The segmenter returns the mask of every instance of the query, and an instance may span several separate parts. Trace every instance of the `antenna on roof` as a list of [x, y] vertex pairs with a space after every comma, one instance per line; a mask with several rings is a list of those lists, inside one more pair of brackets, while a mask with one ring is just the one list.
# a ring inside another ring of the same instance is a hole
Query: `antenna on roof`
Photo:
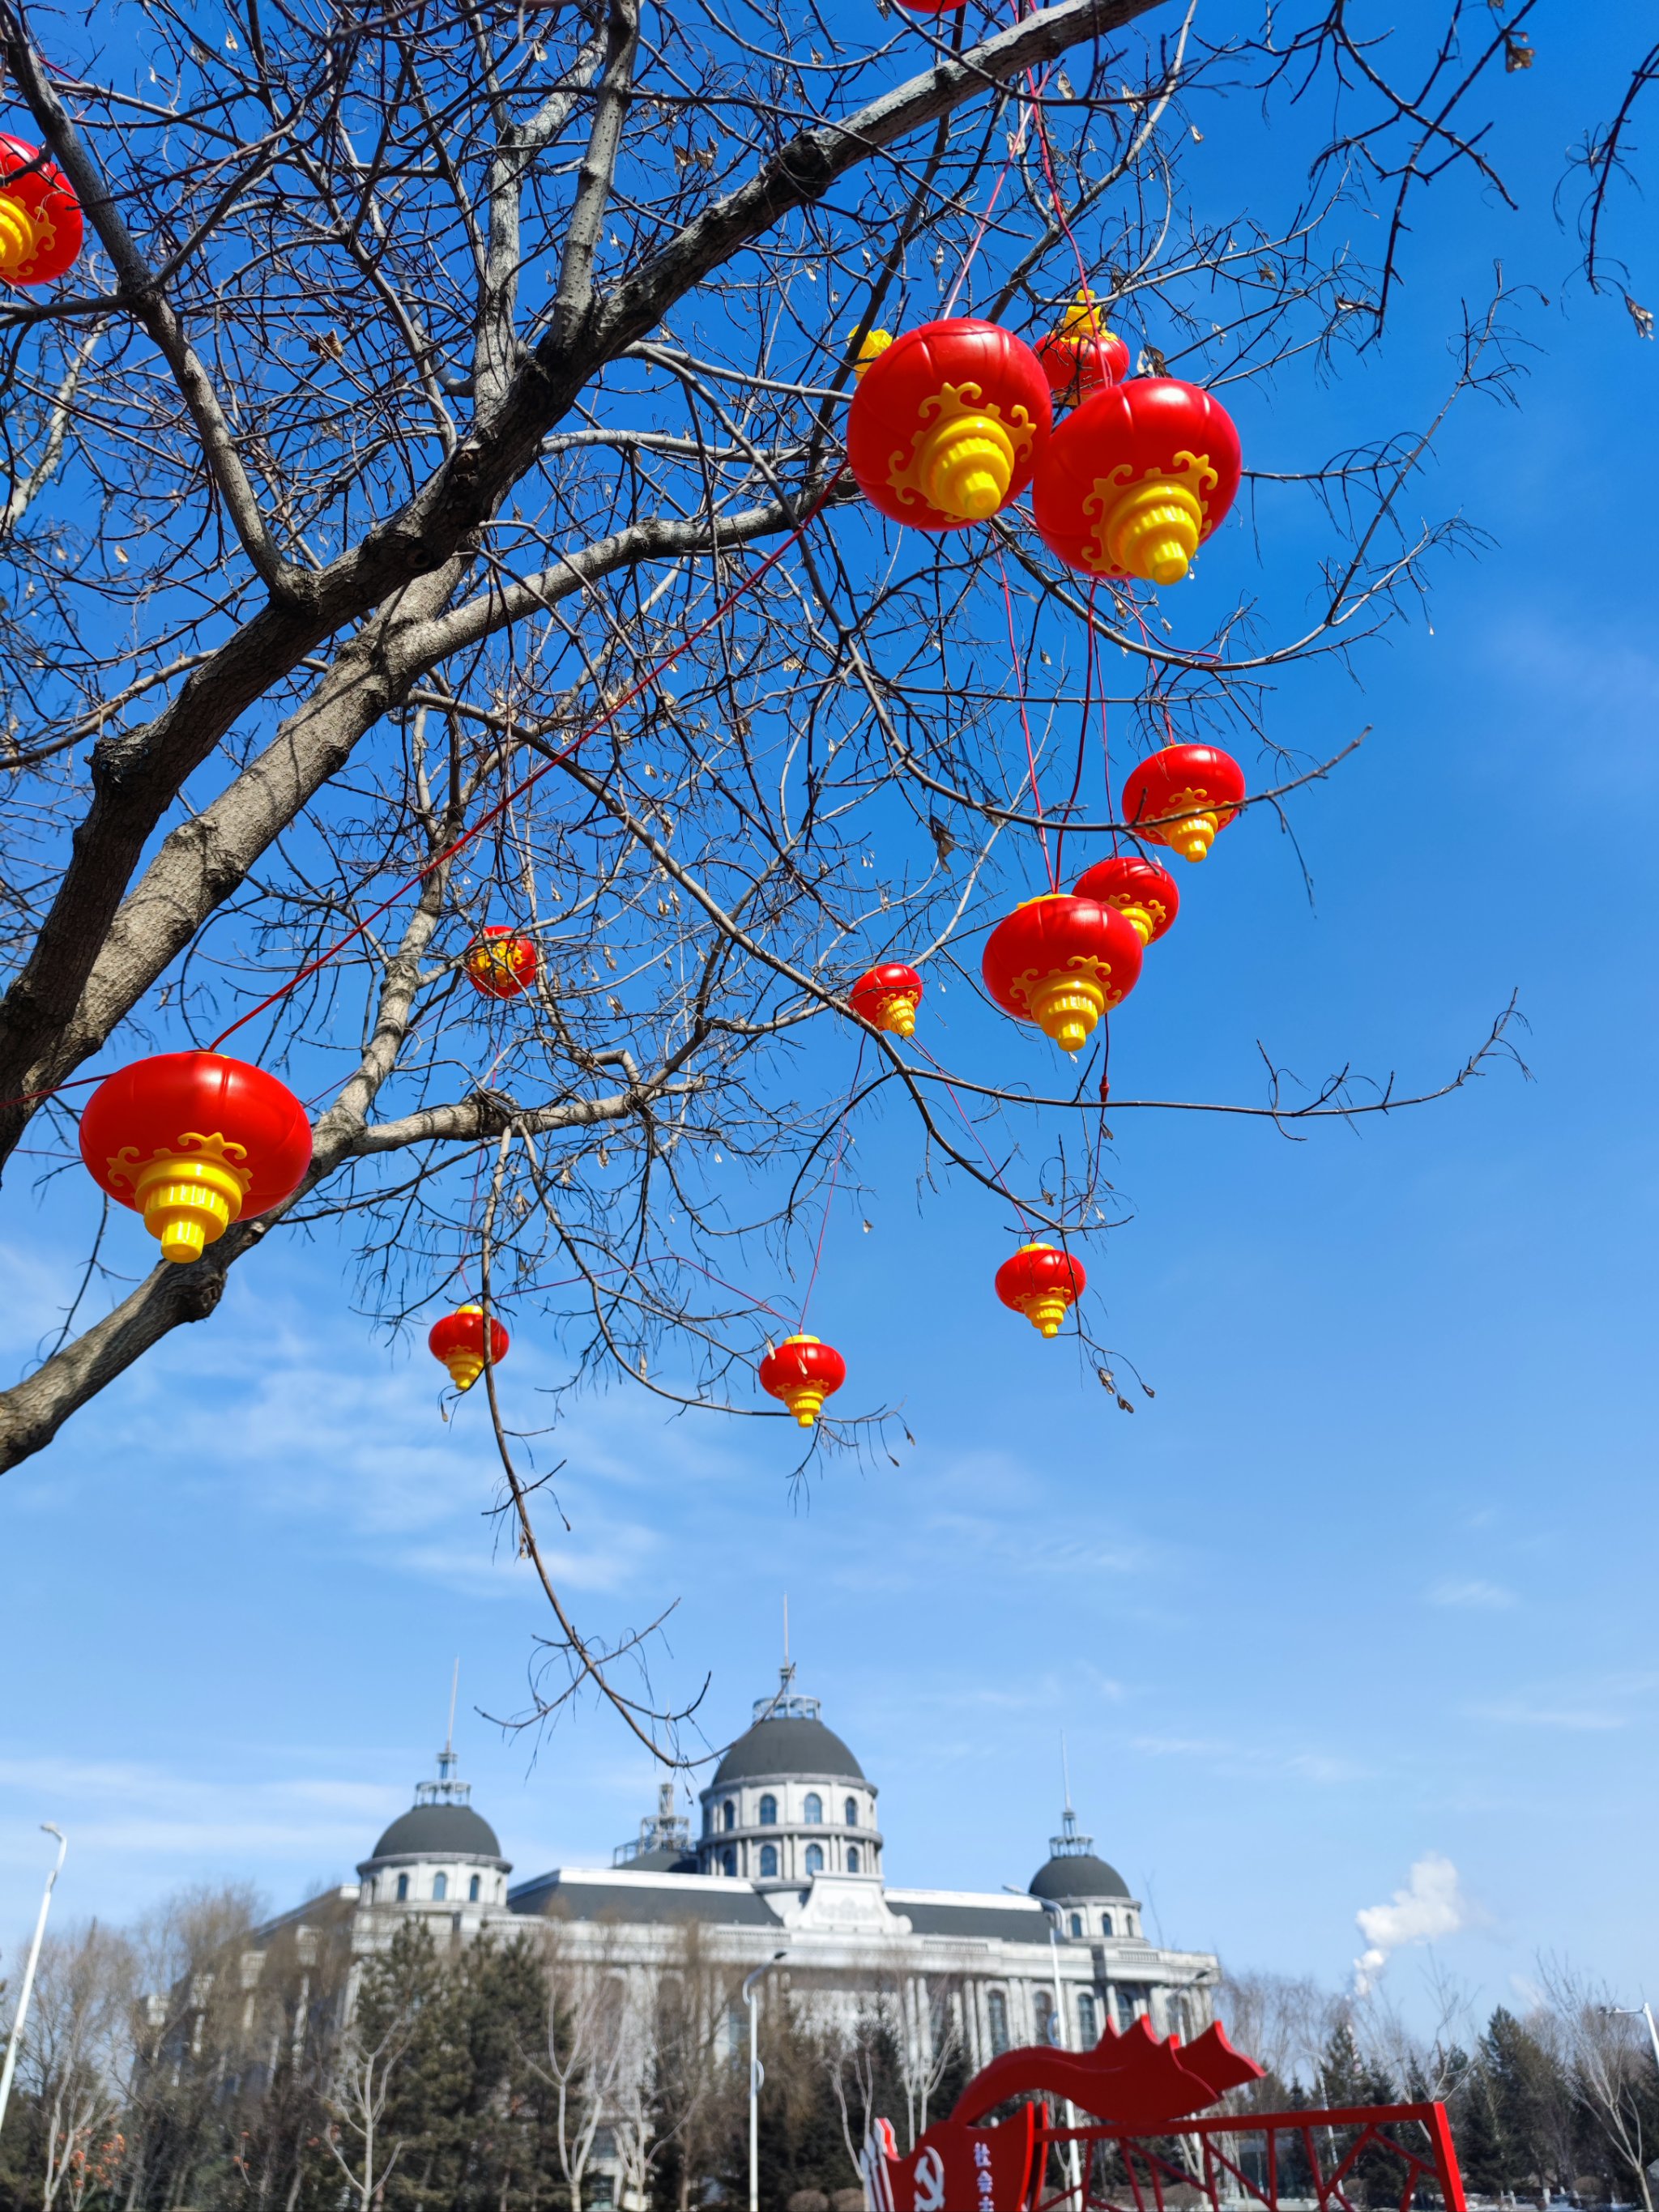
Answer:
[[1093, 1838], [1080, 1832], [1071, 1795], [1066, 1737], [1063, 1730], [1060, 1737], [1065, 1802], [1063, 1809], [1061, 1834], [1050, 1838], [1051, 1852], [1054, 1856], [1082, 1856], [1092, 1850]]
[[792, 1684], [795, 1670], [790, 1656], [788, 1603], [787, 1591], [783, 1595], [783, 1658], [781, 1672], [780, 1698], [787, 1695]]
[[1064, 1818], [1069, 1821], [1074, 1821], [1075, 1817], [1070, 1788], [1066, 1735], [1062, 1729], [1060, 1739], [1064, 1794]]
[[453, 1664], [446, 1741], [443, 1751], [440, 1753], [438, 1762], [440, 1779], [447, 1783], [452, 1779], [456, 1761], [453, 1747], [453, 1727], [458, 1692], [459, 1660], [458, 1655]]

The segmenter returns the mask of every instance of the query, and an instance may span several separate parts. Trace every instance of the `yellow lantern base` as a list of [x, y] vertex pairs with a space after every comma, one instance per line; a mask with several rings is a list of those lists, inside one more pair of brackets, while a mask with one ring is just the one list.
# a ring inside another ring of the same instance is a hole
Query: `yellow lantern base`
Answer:
[[888, 476], [893, 490], [917, 492], [938, 510], [963, 520], [981, 520], [998, 511], [1006, 498], [1017, 462], [1031, 450], [1036, 430], [1020, 408], [1008, 424], [981, 398], [980, 386], [970, 381], [959, 387], [948, 383], [920, 407], [925, 426], [915, 433], [908, 457], [896, 457]]
[[1094, 976], [1074, 970], [1054, 973], [1029, 984], [1024, 995], [1033, 1019], [1050, 1040], [1072, 1054], [1081, 1048], [1107, 1009], [1106, 989]]
[[1030, 1295], [1020, 1301], [1019, 1310], [1045, 1339], [1051, 1339], [1057, 1335], [1073, 1302], [1061, 1291], [1054, 1290]]
[[1202, 534], [1203, 514], [1198, 498], [1185, 483], [1170, 477], [1153, 476], [1122, 490], [1107, 507], [1100, 530], [1112, 566], [1143, 580], [1167, 586], [1185, 578]]
[[869, 331], [864, 338], [854, 367], [855, 383], [860, 381], [870, 367], [894, 342], [892, 333], [878, 328]]
[[484, 1362], [481, 1353], [458, 1348], [443, 1355], [443, 1362], [458, 1391], [465, 1392], [475, 1383], [483, 1370]]
[[179, 1265], [193, 1261], [238, 1218], [251, 1177], [227, 1156], [245, 1156], [243, 1146], [226, 1143], [222, 1135], [201, 1136], [187, 1132], [179, 1141], [203, 1148], [194, 1154], [160, 1152], [137, 1170], [133, 1180], [135, 1202], [150, 1234], [160, 1241], [163, 1257]]
[[28, 263], [37, 249], [38, 229], [27, 208], [13, 196], [0, 191], [0, 274], [7, 275]]
[[877, 1027], [906, 1039], [915, 1035], [916, 1003], [908, 994], [896, 994], [885, 999], [880, 1003]]

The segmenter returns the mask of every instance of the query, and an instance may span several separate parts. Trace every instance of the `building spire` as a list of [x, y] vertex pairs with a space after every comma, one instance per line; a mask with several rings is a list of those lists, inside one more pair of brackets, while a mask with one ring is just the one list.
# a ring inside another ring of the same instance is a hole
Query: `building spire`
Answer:
[[459, 1759], [453, 1747], [453, 1730], [459, 1686], [459, 1656], [453, 1663], [445, 1747], [436, 1754], [437, 1778], [416, 1784], [416, 1801], [417, 1805], [444, 1803], [468, 1804], [471, 1785], [456, 1778]]
[[1069, 1783], [1069, 1770], [1065, 1735], [1062, 1730], [1060, 1736], [1060, 1754], [1064, 1796], [1061, 1833], [1050, 1838], [1051, 1856], [1080, 1856], [1092, 1851], [1094, 1838], [1079, 1832]]

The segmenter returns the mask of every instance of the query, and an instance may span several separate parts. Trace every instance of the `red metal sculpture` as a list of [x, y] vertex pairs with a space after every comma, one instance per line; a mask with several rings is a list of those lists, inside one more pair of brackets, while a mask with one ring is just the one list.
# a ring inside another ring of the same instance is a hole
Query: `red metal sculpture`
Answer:
[[80, 253], [83, 239], [82, 212], [72, 187], [58, 168], [36, 148], [18, 138], [0, 134], [0, 280], [17, 288], [50, 283], [70, 270]]
[[1131, 359], [1127, 343], [1105, 325], [1092, 291], [1086, 286], [1079, 291], [1064, 319], [1037, 349], [1038, 356], [1057, 404], [1073, 406], [1092, 392], [1119, 382], [1127, 375]]
[[873, 351], [881, 332], [867, 338], [845, 428], [850, 471], [871, 503], [892, 520], [928, 530], [948, 530], [994, 514], [1025, 489], [1053, 419], [1048, 385], [1034, 354], [1018, 337], [993, 324], [967, 318], [929, 322]]
[[465, 956], [465, 967], [469, 981], [482, 996], [505, 1000], [521, 995], [533, 982], [539, 969], [539, 951], [534, 941], [501, 924], [483, 927]]
[[[1048, 2045], [1012, 2051], [994, 2059], [971, 2081], [947, 2120], [927, 2129], [908, 2156], [900, 2156], [886, 2120], [872, 2126], [860, 2161], [871, 2212], [1167, 2212], [1167, 2191], [1190, 2207], [1195, 2192], [1209, 2212], [1280, 2212], [1290, 2199], [1313, 2199], [1323, 2212], [1362, 2212], [1376, 2203], [1376, 2172], [1392, 2164], [1398, 2174], [1398, 2212], [1437, 2192], [1443, 2212], [1466, 2212], [1462, 2179], [1443, 2105], [1438, 2103], [1191, 2116], [1262, 2077], [1262, 2068], [1231, 2047], [1218, 2024], [1184, 2045], [1174, 2036], [1160, 2039], [1143, 2017], [1121, 2035], [1109, 2027], [1094, 2050], [1075, 2055]], [[1062, 2099], [1096, 2116], [1094, 2125], [1056, 2125], [1052, 2106]], [[974, 2125], [999, 2106], [1016, 2098], [1032, 2098], [997, 2126]], [[1368, 2169], [1364, 2192], [1353, 2186], [1362, 2157]]]
[[[468, 1303], [439, 1320], [428, 1334], [428, 1347], [433, 1355], [445, 1364], [457, 1389], [463, 1392], [471, 1388], [484, 1370], [484, 1316], [482, 1307]], [[489, 1364], [500, 1365], [511, 1346], [508, 1331], [491, 1316], [489, 1325]]]
[[1158, 864], [1134, 855], [1114, 855], [1095, 864], [1079, 878], [1074, 894], [1117, 908], [1135, 929], [1144, 946], [1166, 933], [1179, 911], [1180, 897], [1174, 878]]
[[846, 1379], [846, 1364], [841, 1354], [814, 1335], [797, 1333], [768, 1352], [759, 1364], [758, 1378], [764, 1391], [785, 1403], [801, 1427], [812, 1427], [826, 1398], [840, 1389]]
[[902, 963], [889, 963], [870, 969], [854, 985], [849, 996], [854, 1011], [873, 1029], [908, 1038], [914, 1034], [916, 1009], [923, 994], [923, 981], [914, 969]]
[[1214, 747], [1191, 744], [1166, 747], [1139, 763], [1126, 780], [1121, 801], [1124, 822], [1141, 838], [1169, 848], [1193, 863], [1205, 859], [1216, 836], [1233, 820], [1247, 791], [1243, 770], [1231, 757]]
[[192, 1261], [234, 1222], [267, 1212], [296, 1189], [311, 1162], [313, 1133], [302, 1105], [282, 1083], [252, 1065], [205, 1050], [154, 1055], [115, 1072], [95, 1090], [82, 1112], [78, 1139], [84, 1164], [100, 1186], [119, 1203], [140, 1213], [168, 1261]]
[[1056, 1336], [1070, 1309], [1086, 1286], [1086, 1275], [1081, 1264], [1066, 1253], [1043, 1242], [1026, 1243], [999, 1269], [994, 1281], [997, 1296], [1004, 1304], [1023, 1314], [1046, 1340]]
[[1088, 397], [1046, 441], [1034, 475], [1033, 519], [1046, 544], [1068, 565], [1091, 576], [1132, 576], [1158, 584], [1172, 584], [1186, 575], [1193, 554], [1227, 514], [1240, 481], [1241, 455], [1237, 428], [1220, 404], [1198, 387], [1169, 378], [1146, 378], [1112, 386]]
[[981, 972], [987, 989], [997, 1005], [1017, 1019], [1033, 1023], [1068, 1053], [1079, 1051], [1102, 1018], [1134, 988], [1141, 969], [1141, 939], [1119, 910], [1074, 895], [1050, 893], [1024, 902], [992, 931], [982, 954]]

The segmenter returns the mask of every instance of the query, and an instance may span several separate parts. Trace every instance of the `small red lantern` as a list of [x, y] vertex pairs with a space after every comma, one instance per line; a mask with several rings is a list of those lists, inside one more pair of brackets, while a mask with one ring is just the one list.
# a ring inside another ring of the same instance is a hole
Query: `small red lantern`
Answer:
[[1109, 329], [1101, 317], [1093, 292], [1087, 286], [1079, 290], [1062, 322], [1037, 348], [1038, 358], [1056, 401], [1073, 406], [1092, 392], [1118, 383], [1127, 375], [1130, 362], [1129, 348], [1119, 336]]
[[1024, 1315], [1045, 1339], [1056, 1336], [1069, 1310], [1086, 1286], [1086, 1276], [1081, 1264], [1063, 1251], [1039, 1241], [1024, 1245], [999, 1269], [995, 1279], [996, 1294], [1004, 1304]]
[[758, 1379], [764, 1391], [785, 1403], [801, 1427], [812, 1427], [826, 1398], [840, 1389], [846, 1379], [846, 1364], [841, 1354], [814, 1335], [797, 1333], [769, 1351], [759, 1364]]
[[996, 325], [965, 317], [924, 324], [872, 354], [879, 333], [870, 334], [846, 423], [847, 452], [851, 471], [871, 503], [892, 520], [932, 531], [951, 529], [995, 513], [1024, 490], [1051, 424], [1052, 409], [1048, 383], [1033, 352], [1020, 339]]
[[1046, 442], [1033, 481], [1033, 515], [1039, 533], [1051, 550], [1071, 567], [1092, 576], [1130, 576], [1169, 585], [1185, 577], [1193, 553], [1224, 517], [1237, 490], [1242, 465], [1237, 430], [1224, 408], [1206, 392], [1175, 379], [1148, 378], [1109, 386], [1088, 397]]
[[873, 1029], [909, 1038], [914, 1033], [916, 1008], [923, 994], [923, 981], [914, 969], [902, 963], [889, 963], [870, 969], [854, 985], [849, 996], [854, 1011]]
[[64, 275], [78, 258], [83, 239], [82, 213], [74, 191], [59, 169], [36, 148], [15, 137], [0, 134], [0, 280], [18, 288], [47, 283]]
[[1073, 895], [1055, 893], [1025, 901], [993, 930], [983, 952], [981, 969], [986, 987], [997, 1005], [1016, 1018], [1034, 1023], [1069, 1054], [1079, 1050], [1104, 1012], [1119, 1004], [1139, 979], [1142, 943], [1133, 925], [1115, 908]]
[[1121, 801], [1124, 821], [1139, 836], [1170, 848], [1194, 863], [1205, 859], [1216, 836], [1232, 821], [1246, 793], [1245, 776], [1236, 760], [1218, 749], [1200, 744], [1168, 746], [1138, 764], [1126, 781]]
[[1075, 887], [1076, 895], [1115, 908], [1125, 915], [1139, 936], [1143, 946], [1168, 932], [1177, 915], [1180, 902], [1177, 886], [1170, 873], [1156, 863], [1134, 855], [1114, 855], [1095, 864], [1080, 877]]
[[204, 1050], [150, 1056], [111, 1074], [94, 1091], [82, 1115], [78, 1139], [83, 1161], [96, 1182], [116, 1201], [140, 1212], [167, 1259], [182, 1263], [196, 1260], [233, 1222], [267, 1212], [298, 1188], [312, 1160], [312, 1133], [304, 1109], [286, 1086], [255, 1066]]
[[[474, 1384], [485, 1368], [484, 1313], [477, 1304], [466, 1304], [439, 1320], [428, 1334], [428, 1349], [446, 1366], [457, 1389], [465, 1392]], [[511, 1344], [508, 1331], [492, 1316], [489, 1322], [489, 1364], [498, 1365], [505, 1358]]]
[[481, 995], [503, 1001], [520, 995], [533, 983], [539, 969], [539, 952], [533, 940], [516, 933], [505, 925], [493, 925], [483, 928], [465, 955], [465, 966], [468, 980]]

